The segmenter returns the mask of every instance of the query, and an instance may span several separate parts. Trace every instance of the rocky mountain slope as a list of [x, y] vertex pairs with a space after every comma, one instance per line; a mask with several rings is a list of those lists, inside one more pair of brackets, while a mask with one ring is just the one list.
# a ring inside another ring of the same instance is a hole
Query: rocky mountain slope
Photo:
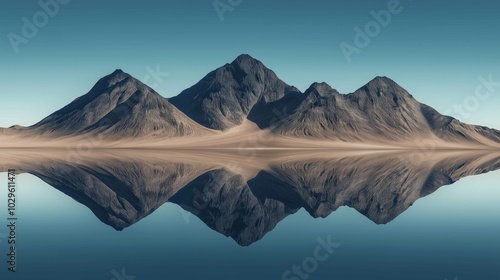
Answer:
[[42, 134], [52, 134], [58, 136], [69, 136], [83, 134], [101, 134], [112, 138], [150, 136], [163, 136], [168, 137], [200, 134], [206, 130], [194, 122], [152, 89], [131, 76], [120, 70], [116, 71], [98, 81], [94, 87], [86, 94], [76, 99], [68, 105], [47, 117], [27, 130]]
[[[304, 93], [283, 99], [262, 108], [260, 118], [254, 119], [262, 129], [268, 128], [273, 132], [280, 135], [296, 137], [325, 138], [346, 141], [369, 141], [374, 142], [395, 141], [410, 141], [415, 138], [424, 139], [431, 139], [438, 138], [445, 141], [456, 142], [485, 143], [485, 144], [500, 143], [500, 132], [492, 129], [464, 124], [453, 118], [442, 115], [430, 107], [419, 102], [403, 88], [387, 77], [377, 77], [366, 85], [351, 94], [341, 94], [324, 83], [315, 83]], [[282, 112], [278, 121], [275, 116], [267, 114], [271, 110]]]
[[288, 85], [277, 77], [275, 73], [266, 67], [259, 61], [247, 55], [241, 55], [232, 62], [210, 73], [194, 86], [182, 92], [177, 96], [170, 99], [173, 104], [191, 118], [206, 127], [218, 130], [225, 130], [238, 125], [242, 124], [249, 114], [254, 105], [258, 102], [268, 103], [279, 99], [291, 92], [299, 92], [296, 88]]

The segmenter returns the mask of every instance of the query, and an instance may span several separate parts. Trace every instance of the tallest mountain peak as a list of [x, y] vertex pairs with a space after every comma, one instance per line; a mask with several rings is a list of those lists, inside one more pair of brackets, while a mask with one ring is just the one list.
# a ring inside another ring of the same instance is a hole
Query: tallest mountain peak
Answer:
[[130, 77], [130, 75], [129, 74], [125, 72], [120, 69], [116, 69], [116, 70], [107, 76], [105, 76], [111, 78], [118, 77]]
[[128, 74], [126, 73], [121, 69], [116, 69], [115, 71], [110, 74], [110, 76], [114, 76], [124, 75]]
[[124, 72], [120, 69], [118, 69], [106, 76], [101, 79], [96, 86], [98, 85], [102, 87], [111, 87], [116, 85], [121, 82], [122, 82], [128, 78], [132, 78], [132, 76], [127, 73]]
[[249, 61], [259, 61], [248, 54], [242, 54], [240, 55], [235, 59], [233, 63], [236, 62], [236, 63], [240, 62]]
[[249, 69], [256, 66], [263, 66], [262, 62], [258, 60], [247, 54], [243, 54], [239, 56], [231, 63], [231, 65], [236, 66], [238, 66], [243, 69]]
[[249, 55], [244, 54], [239, 56], [231, 63], [223, 66], [209, 73], [202, 80], [192, 87], [184, 91], [177, 96], [169, 99], [170, 102], [188, 116], [200, 124], [211, 129], [224, 130], [237, 126], [243, 123], [257, 103], [262, 104], [272, 102], [281, 98], [295, 89], [279, 79], [275, 73], [264, 65], [261, 61], [255, 59]]

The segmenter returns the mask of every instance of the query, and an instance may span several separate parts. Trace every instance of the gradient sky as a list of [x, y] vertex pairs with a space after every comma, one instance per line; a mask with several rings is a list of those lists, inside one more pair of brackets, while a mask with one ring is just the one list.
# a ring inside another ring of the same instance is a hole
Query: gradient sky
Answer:
[[[0, 126], [4, 127], [16, 124], [31, 125], [88, 91], [98, 79], [119, 68], [152, 86], [165, 97], [171, 97], [195, 83], [210, 71], [232, 60], [241, 53], [247, 53], [262, 61], [286, 82], [304, 90], [315, 81], [325, 81], [343, 93], [352, 92], [376, 76], [388, 76], [405, 88], [418, 100], [468, 123], [481, 124], [500, 129], [500, 86], [492, 88], [492, 92], [488, 98], [480, 100], [473, 94], [480, 83], [477, 78], [492, 75], [493, 81], [500, 81], [500, 16], [500, 2], [491, 0], [447, 1], [401, 0], [402, 13], [392, 15], [392, 19], [368, 45], [348, 63], [339, 47], [342, 42], [353, 44], [356, 26], [362, 29], [374, 18], [369, 12], [386, 9], [390, 0], [320, 1], [283, 1], [245, 0], [232, 11], [224, 13], [222, 21], [213, 5], [213, 0], [194, 0], [144, 1], [116, 0], [105, 1], [73, 0], [60, 7], [60, 11], [25, 44], [19, 45], [19, 53], [15, 52], [8, 37], [11, 32], [22, 36], [23, 16], [32, 22], [34, 14], [42, 10], [37, 0], [3, 0], [0, 5], [0, 32], [3, 36], [0, 42], [0, 75], [1, 79]], [[170, 75], [158, 82], [148, 77], [148, 70], [158, 66]], [[470, 104], [461, 113], [453, 109], [454, 105]]]

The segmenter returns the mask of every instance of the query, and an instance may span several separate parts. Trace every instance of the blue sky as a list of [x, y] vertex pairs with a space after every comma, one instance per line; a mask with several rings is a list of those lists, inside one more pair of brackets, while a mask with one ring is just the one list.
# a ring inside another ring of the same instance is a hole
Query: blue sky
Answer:
[[[171, 97], [195, 83], [210, 71], [232, 60], [241, 53], [247, 53], [262, 61], [286, 82], [304, 90], [314, 82], [325, 81], [343, 93], [352, 92], [376, 76], [388, 76], [407, 89], [418, 100], [468, 123], [481, 124], [500, 129], [500, 86], [495, 84], [480, 88], [481, 99], [474, 93], [480, 85], [479, 77], [500, 82], [500, 17], [500, 2], [483, 0], [473, 1], [446, 1], [400, 0], [397, 13], [391, 13], [391, 20], [379, 28], [368, 44], [358, 49], [359, 53], [352, 54], [350, 64], [339, 47], [343, 43], [355, 46], [355, 27], [365, 30], [366, 26], [373, 26], [374, 17], [371, 13], [394, 7], [396, 0], [308, 1], [219, 0], [218, 7], [230, 7], [224, 14], [217, 13], [213, 0], [180, 1], [74, 0], [59, 5], [58, 11], [44, 23], [43, 10], [37, 0], [4, 0], [0, 5], [1, 24], [0, 29], [0, 75], [1, 79], [0, 126], [4, 127], [16, 124], [31, 125], [88, 91], [98, 79], [120, 68], [152, 86], [165, 97]], [[34, 15], [41, 27], [14, 50], [12, 42], [12, 33], [22, 38], [23, 18], [32, 23]], [[157, 80], [153, 79], [149, 72], [157, 67], [170, 75]], [[45, 3], [57, 0], [41, 0]]]

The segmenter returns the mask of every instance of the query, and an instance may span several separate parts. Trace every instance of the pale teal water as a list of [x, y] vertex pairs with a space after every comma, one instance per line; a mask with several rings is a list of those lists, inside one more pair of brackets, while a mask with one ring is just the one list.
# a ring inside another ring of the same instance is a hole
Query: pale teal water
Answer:
[[[419, 279], [442, 280], [446, 279], [473, 280], [500, 279], [500, 171], [463, 179], [453, 185], [443, 187], [433, 194], [416, 202], [411, 208], [387, 225], [377, 225], [352, 209], [343, 207], [325, 219], [312, 219], [305, 210], [287, 218], [261, 240], [248, 247], [241, 247], [234, 241], [210, 229], [195, 216], [186, 214], [179, 206], [168, 203], [146, 218], [122, 232], [118, 232], [98, 220], [90, 210], [31, 175], [19, 175], [18, 270], [16, 274], [8, 273], [4, 260], [6, 247], [5, 239], [0, 243], [2, 259], [0, 270], [1, 279], [117, 279], [113, 274], [114, 269], [120, 274], [123, 267], [129, 276], [135, 276], [134, 280], [159, 279], [282, 279], [283, 273], [306, 258], [312, 257], [318, 244], [317, 239], [329, 236], [335, 242], [341, 244], [327, 260], [319, 263], [318, 268], [308, 275], [309, 279], [379, 279], [390, 280]], [[0, 192], [1, 223], [5, 224], [6, 191], [3, 187]], [[6, 233], [3, 225], [0, 233]], [[290, 277], [285, 279], [303, 279]]]

